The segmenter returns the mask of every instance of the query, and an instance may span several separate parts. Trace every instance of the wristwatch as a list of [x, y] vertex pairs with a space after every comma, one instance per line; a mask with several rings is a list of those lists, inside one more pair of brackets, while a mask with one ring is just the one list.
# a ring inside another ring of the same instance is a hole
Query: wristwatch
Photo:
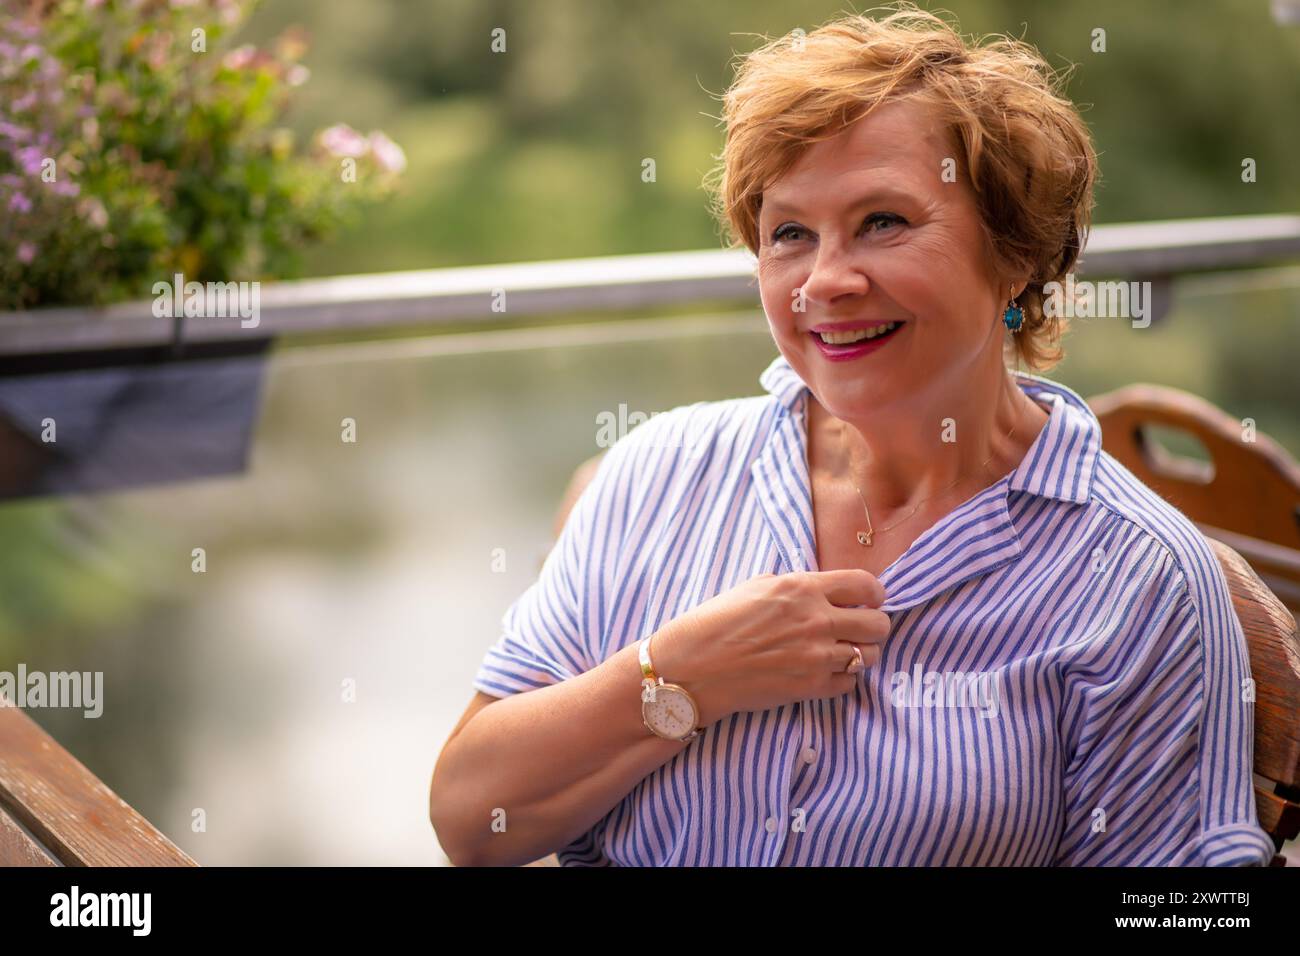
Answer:
[[642, 716], [644, 725], [653, 733], [662, 738], [683, 741], [691, 740], [703, 733], [705, 728], [698, 726], [699, 710], [693, 697], [680, 685], [668, 683], [654, 671], [650, 656], [650, 642], [653, 634], [640, 641], [639, 658], [643, 676], [642, 685]]

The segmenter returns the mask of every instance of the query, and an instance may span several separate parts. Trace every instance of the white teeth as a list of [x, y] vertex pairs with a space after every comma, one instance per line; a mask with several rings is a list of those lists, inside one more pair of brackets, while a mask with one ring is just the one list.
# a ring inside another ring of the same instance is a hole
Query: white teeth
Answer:
[[848, 344], [873, 338], [896, 328], [901, 323], [885, 323], [872, 328], [846, 332], [828, 332], [818, 333], [824, 343], [836, 345]]

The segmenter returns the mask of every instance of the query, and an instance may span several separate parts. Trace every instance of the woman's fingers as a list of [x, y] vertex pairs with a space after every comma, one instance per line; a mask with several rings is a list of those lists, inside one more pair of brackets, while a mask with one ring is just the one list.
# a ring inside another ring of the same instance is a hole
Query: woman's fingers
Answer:
[[865, 667], [858, 645], [842, 641], [835, 641], [832, 646], [830, 668], [833, 672], [850, 673], [858, 673]]
[[860, 644], [842, 641], [835, 641], [832, 646], [830, 668], [832, 672], [856, 674], [880, 661], [881, 649], [877, 644]]
[[874, 575], [862, 569], [838, 569], [827, 571], [806, 573], [813, 577], [822, 588], [827, 599], [831, 604], [841, 607], [863, 606], [876, 608], [884, 603], [886, 595], [884, 587]]
[[828, 609], [832, 632], [829, 636], [838, 641], [845, 641], [857, 644], [874, 644], [882, 642], [889, 636], [892, 626], [892, 621], [888, 614], [873, 608], [842, 608], [833, 606]]

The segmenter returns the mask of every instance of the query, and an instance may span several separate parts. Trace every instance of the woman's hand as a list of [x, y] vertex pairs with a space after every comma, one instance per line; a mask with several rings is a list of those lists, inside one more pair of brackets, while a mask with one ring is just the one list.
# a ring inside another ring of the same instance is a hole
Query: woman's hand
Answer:
[[880, 662], [882, 644], [892, 628], [889, 615], [877, 609], [885, 600], [884, 586], [869, 572], [857, 568], [819, 572], [765, 573], [718, 595], [668, 623], [655, 634], [650, 647], [655, 670], [668, 682], [682, 685], [693, 695], [700, 709], [699, 722], [705, 727], [734, 712], [763, 710], [797, 700], [836, 697], [851, 691], [859, 674], [845, 672], [857, 646], [867, 667]]

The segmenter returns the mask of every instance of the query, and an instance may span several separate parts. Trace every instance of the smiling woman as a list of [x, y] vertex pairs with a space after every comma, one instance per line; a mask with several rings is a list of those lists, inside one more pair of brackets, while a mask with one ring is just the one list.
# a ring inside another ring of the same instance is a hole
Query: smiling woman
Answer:
[[[976, 193], [967, 176], [945, 177], [952, 164], [953, 145], [938, 110], [923, 92], [907, 91], [875, 105], [835, 136], [813, 144], [757, 198], [758, 276], [763, 303], [778, 349], [813, 394], [809, 425], [813, 496], [826, 525], [842, 526], [864, 516], [868, 528], [856, 540], [874, 549], [861, 555], [831, 539], [822, 556], [837, 566], [857, 566], [879, 574], [924, 530], [972, 492], [1016, 467], [1049, 415], [1019, 390], [1004, 365], [1003, 345], [1059, 333], [1035, 305], [1029, 326], [1011, 335], [999, 313], [1029, 285], [1029, 279], [997, 270], [1029, 267], [1001, 264], [983, 227]], [[1037, 345], [1024, 352], [1039, 359]]]
[[[773, 41], [746, 58], [724, 103], [727, 128], [716, 205], [734, 236], [756, 254], [761, 297], [779, 356], [759, 378], [766, 395], [676, 407], [637, 427], [605, 453], [535, 583], [512, 606], [473, 683], [478, 694], [440, 756], [430, 791], [431, 821], [454, 863], [522, 863], [555, 850], [567, 865], [1235, 865], [1267, 863], [1273, 844], [1257, 823], [1251, 780], [1252, 713], [1245, 642], [1218, 562], [1197, 528], [1101, 449], [1101, 426], [1084, 401], [1064, 385], [1006, 366], [1008, 353], [1042, 370], [1063, 327], [1042, 314], [1043, 285], [1068, 274], [1085, 242], [1096, 160], [1086, 129], [1035, 51], [1011, 39], [969, 44], [945, 21], [907, 7], [879, 20], [853, 15], [801, 36]], [[928, 687], [979, 686], [985, 694], [898, 693], [911, 674]]]

